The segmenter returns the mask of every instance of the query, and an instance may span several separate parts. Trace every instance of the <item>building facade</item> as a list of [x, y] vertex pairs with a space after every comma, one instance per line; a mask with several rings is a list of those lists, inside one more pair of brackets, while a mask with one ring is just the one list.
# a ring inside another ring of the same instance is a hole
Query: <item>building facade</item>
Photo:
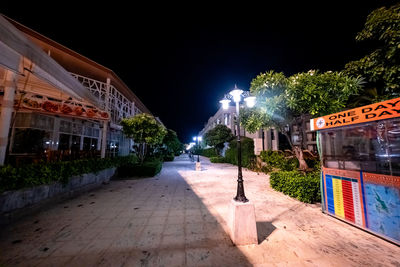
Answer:
[[[254, 154], [259, 155], [261, 151], [266, 150], [278, 150], [279, 146], [278, 132], [274, 129], [261, 129], [254, 133], [247, 133], [242, 126], [240, 130], [240, 135], [248, 137], [253, 139], [254, 143]], [[233, 135], [237, 136], [236, 121], [236, 106], [229, 106], [226, 110], [221, 107], [216, 113], [216, 114], [209, 118], [203, 129], [200, 131], [199, 135], [202, 136], [207, 132], [215, 127], [216, 125], [221, 124], [225, 125], [231, 130]]]
[[97, 156], [101, 157], [123, 155], [129, 154], [133, 141], [124, 137], [120, 123], [121, 119], [143, 112], [151, 114], [149, 110], [121, 79], [111, 70], [6, 17], [0, 15], [0, 74], [0, 165], [4, 164], [7, 155], [9, 162], [47, 160], [61, 160]]
[[[254, 142], [254, 154], [259, 155], [262, 150], [272, 150], [276, 151], [279, 150], [283, 151], [290, 148], [290, 146], [286, 140], [286, 137], [281, 134], [277, 129], [271, 128], [260, 129], [255, 133], [249, 133], [245, 131], [243, 127], [241, 127], [240, 135], [252, 138]], [[317, 153], [316, 137], [316, 133], [310, 130], [309, 116], [300, 123], [295, 123], [291, 125], [288, 125], [288, 129], [293, 145], [301, 145], [303, 142], [303, 149], [315, 154]], [[200, 136], [204, 136], [204, 134], [219, 124], [223, 124], [230, 128], [233, 134], [237, 137], [236, 120], [236, 106], [230, 106], [226, 110], [221, 107], [207, 122], [199, 134]]]

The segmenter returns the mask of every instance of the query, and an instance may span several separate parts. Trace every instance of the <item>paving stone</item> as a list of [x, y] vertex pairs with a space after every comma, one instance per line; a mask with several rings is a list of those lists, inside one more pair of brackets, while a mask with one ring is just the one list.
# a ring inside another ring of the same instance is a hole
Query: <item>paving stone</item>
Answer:
[[236, 185], [237, 167], [227, 164], [212, 164], [202, 156], [202, 171], [194, 171], [194, 164], [184, 155], [164, 164], [162, 172], [154, 178], [136, 180], [112, 181], [107, 186], [81, 196], [58, 203], [46, 210], [22, 219], [14, 224], [0, 229], [0, 266], [178, 266], [400, 266], [399, 248], [383, 240], [323, 214], [318, 204], [304, 204], [269, 188], [269, 175], [254, 173], [244, 169], [243, 173], [246, 196], [255, 204], [259, 245], [235, 247], [228, 235], [229, 231], [226, 221], [230, 201], [236, 193]]

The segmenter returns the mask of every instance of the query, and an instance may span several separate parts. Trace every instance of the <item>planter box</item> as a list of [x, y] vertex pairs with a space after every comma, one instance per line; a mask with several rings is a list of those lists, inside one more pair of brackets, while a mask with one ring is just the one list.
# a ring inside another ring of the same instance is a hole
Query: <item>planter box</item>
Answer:
[[0, 196], [0, 225], [9, 223], [21, 217], [22, 216], [30, 214], [49, 204], [54, 203], [54, 201], [60, 200], [71, 197], [98, 187], [104, 182], [109, 182], [110, 178], [114, 175], [116, 168], [108, 168], [97, 173], [90, 173], [78, 176], [71, 177], [67, 185], [62, 184], [58, 182], [52, 184], [36, 186], [37, 187], [23, 189], [15, 191], [9, 191], [3, 192]]

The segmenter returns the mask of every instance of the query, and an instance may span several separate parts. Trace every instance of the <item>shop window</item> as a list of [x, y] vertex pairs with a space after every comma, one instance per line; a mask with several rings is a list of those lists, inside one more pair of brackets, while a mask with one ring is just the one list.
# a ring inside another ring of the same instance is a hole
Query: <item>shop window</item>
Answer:
[[[122, 132], [120, 131], [110, 130], [109, 132], [108, 130], [107, 142], [106, 151], [106, 155], [109, 157], [114, 157], [118, 155], [120, 151], [120, 145], [122, 137]], [[139, 149], [137, 143], [135, 146], [134, 144], [134, 149], [137, 150]]]
[[16, 128], [14, 131], [14, 135], [12, 149], [12, 153], [15, 153], [19, 154], [23, 153], [34, 154], [39, 154], [44, 153], [44, 151], [50, 147], [51, 143], [50, 137], [52, 132], [47, 132], [43, 130], [28, 128], [22, 129], [24, 128]]
[[85, 128], [84, 135], [87, 136], [93, 136], [93, 129], [94, 128], [85, 126]]
[[94, 134], [91, 136], [99, 138], [100, 134], [100, 130], [95, 128], [94, 127], [93, 132], [92, 134]]
[[53, 130], [54, 126], [54, 117], [51, 117], [39, 114], [32, 114], [31, 123], [31, 127], [33, 128], [37, 128], [47, 130]]
[[82, 135], [82, 123], [80, 122], [74, 122], [72, 125], [72, 133], [76, 135]]
[[21, 127], [26, 128], [30, 127], [31, 121], [31, 115], [33, 114], [27, 113], [17, 113], [15, 120], [14, 127]]
[[393, 175], [400, 176], [400, 119], [393, 119], [395, 120], [387, 121], [386, 126], [388, 145], [387, 149], [390, 156], [391, 171]]
[[97, 142], [98, 142], [96, 138], [84, 137], [83, 144], [83, 150], [87, 151], [92, 150], [97, 150]]
[[60, 134], [59, 139], [58, 150], [69, 150], [70, 146], [70, 139], [71, 135], [67, 134]]
[[71, 133], [72, 131], [72, 123], [68, 121], [60, 120], [60, 126], [59, 131], [62, 132], [67, 133]]
[[54, 125], [54, 118], [47, 116], [39, 114], [31, 113], [17, 113], [15, 121], [12, 142], [11, 153], [20, 154], [41, 154], [50, 148], [53, 143], [51, 139]]
[[321, 131], [321, 141], [324, 158], [323, 163], [325, 167], [353, 170], [359, 170], [376, 173], [387, 174], [393, 174], [400, 175], [400, 143], [400, 120], [393, 120], [391, 121], [376, 122], [355, 126], [345, 127], [336, 129]]
[[71, 150], [75, 151], [79, 151], [80, 149], [80, 145], [81, 137], [79, 136], [73, 135], [72, 138], [71, 146]]

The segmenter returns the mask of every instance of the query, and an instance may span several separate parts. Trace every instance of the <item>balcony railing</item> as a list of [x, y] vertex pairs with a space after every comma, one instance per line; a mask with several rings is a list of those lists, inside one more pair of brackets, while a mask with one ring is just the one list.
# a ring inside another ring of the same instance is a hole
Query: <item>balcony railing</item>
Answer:
[[77, 74], [73, 73], [70, 74], [74, 77], [97, 98], [103, 110], [107, 109], [111, 116], [111, 122], [118, 125], [122, 118], [129, 117], [141, 112], [135, 105], [132, 101], [129, 100], [122, 94], [112, 85]]

